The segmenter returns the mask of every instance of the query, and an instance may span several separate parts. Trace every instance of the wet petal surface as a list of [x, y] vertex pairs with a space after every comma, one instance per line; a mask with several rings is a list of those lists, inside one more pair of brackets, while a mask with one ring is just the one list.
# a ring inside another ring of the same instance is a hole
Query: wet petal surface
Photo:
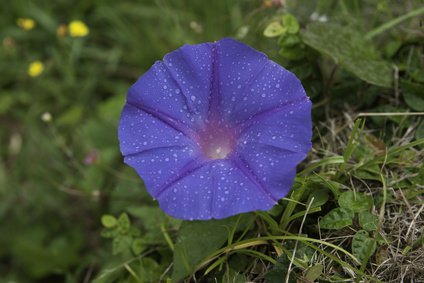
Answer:
[[312, 124], [311, 119], [311, 104], [297, 78], [282, 67], [268, 59], [266, 55], [240, 42], [230, 39], [224, 39], [214, 43], [206, 43], [195, 45], [186, 45], [164, 57], [163, 62], [158, 61], [130, 88], [119, 126], [119, 136], [121, 149], [125, 162], [134, 168], [143, 179], [149, 193], [157, 200], [164, 211], [173, 216], [184, 219], [200, 219], [223, 218], [243, 212], [269, 209], [289, 191], [295, 176], [297, 164], [304, 159], [311, 147]]
[[224, 159], [207, 162], [199, 166], [194, 166], [180, 178], [165, 188], [157, 198], [163, 210], [176, 217], [184, 219], [208, 219], [212, 218], [221, 219], [236, 214], [249, 211], [270, 209], [276, 202], [267, 192], [258, 189], [257, 185], [253, 182], [230, 160], [225, 160]]

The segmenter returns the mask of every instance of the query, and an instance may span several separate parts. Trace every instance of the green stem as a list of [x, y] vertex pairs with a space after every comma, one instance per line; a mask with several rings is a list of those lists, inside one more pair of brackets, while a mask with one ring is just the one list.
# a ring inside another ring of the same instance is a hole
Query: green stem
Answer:
[[417, 16], [424, 13], [424, 7], [422, 7], [422, 8], [414, 10], [408, 13], [383, 24], [375, 29], [366, 34], [365, 39], [369, 40], [378, 35], [406, 20]]

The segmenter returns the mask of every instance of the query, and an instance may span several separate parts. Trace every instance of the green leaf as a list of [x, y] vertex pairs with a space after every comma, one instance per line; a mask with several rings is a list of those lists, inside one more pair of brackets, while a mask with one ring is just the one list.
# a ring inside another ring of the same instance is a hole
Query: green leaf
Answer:
[[280, 35], [284, 33], [286, 30], [281, 24], [279, 21], [275, 21], [271, 23], [265, 28], [263, 35], [264, 34], [265, 37], [275, 37]]
[[139, 219], [143, 226], [146, 230], [156, 230], [161, 224], [166, 223], [168, 217], [167, 216], [158, 206], [130, 206], [125, 210], [127, 210], [129, 214]]
[[346, 208], [335, 208], [328, 213], [321, 219], [320, 223], [320, 227], [324, 229], [339, 229], [352, 225], [352, 221], [354, 217], [354, 213], [353, 210]]
[[371, 84], [389, 88], [392, 86], [392, 70], [390, 64], [380, 58], [378, 54], [369, 43], [365, 40], [363, 35], [352, 29], [333, 24], [323, 23], [313, 23], [307, 26], [306, 30], [301, 33], [304, 43], [315, 49], [321, 53], [330, 57], [338, 64], [359, 78]]
[[83, 115], [83, 110], [81, 106], [75, 106], [71, 108], [58, 117], [57, 121], [56, 121], [58, 125], [66, 126], [75, 124], [80, 121]]
[[[286, 282], [284, 281], [287, 275], [287, 271], [290, 264], [290, 260], [288, 258], [286, 254], [283, 254], [278, 258], [277, 262], [272, 269], [265, 274], [265, 278], [267, 281], [265, 282], [272, 283], [277, 283]], [[294, 272], [290, 273], [288, 282], [293, 283], [297, 282], [296, 281], [296, 277], [294, 273], [292, 273]]]
[[125, 234], [128, 233], [131, 227], [130, 221], [128, 215], [125, 213], [123, 213], [119, 216], [118, 221], [118, 229], [121, 234]]
[[378, 220], [378, 216], [371, 213], [367, 211], [363, 211], [359, 213], [359, 223], [362, 228], [367, 231], [375, 231], [377, 230]]
[[301, 39], [299, 35], [297, 34], [290, 34], [286, 33], [281, 35], [278, 41], [279, 46], [288, 48], [296, 46], [300, 44], [301, 43]]
[[177, 219], [172, 218], [168, 216], [157, 206], [128, 206], [127, 210], [129, 214], [137, 218], [138, 222], [142, 223], [143, 229], [143, 239], [145, 243], [154, 244], [160, 244], [164, 242], [165, 238], [161, 229], [161, 226], [168, 229], [178, 229], [181, 221]]
[[339, 196], [338, 202], [340, 206], [340, 207], [350, 209], [354, 211], [354, 212], [358, 212], [371, 209], [373, 204], [372, 198], [371, 196], [367, 196], [362, 193], [359, 192], [355, 193], [352, 191], [346, 191]]
[[143, 280], [131, 281], [124, 281], [127, 282], [159, 282], [165, 282], [160, 280], [160, 278], [164, 270], [164, 267], [159, 265], [153, 258], [149, 257], [145, 257], [141, 259], [141, 264], [139, 267], [138, 275]]
[[106, 214], [102, 216], [101, 221], [102, 225], [106, 228], [112, 228], [116, 226], [118, 222], [116, 218], [114, 216]]
[[304, 50], [305, 49], [303, 49], [296, 46], [294, 47], [286, 48], [282, 48], [279, 50], [279, 54], [285, 59], [295, 61], [300, 60], [304, 58], [306, 54]]
[[125, 254], [129, 252], [131, 245], [132, 241], [132, 237], [123, 235], [122, 235], [115, 237], [113, 240], [112, 247], [112, 251], [114, 255], [121, 253], [123, 253]]
[[117, 229], [115, 228], [105, 228], [107, 229], [102, 229], [101, 234], [102, 237], [105, 238], [113, 238], [119, 235], [119, 233]]
[[362, 228], [367, 231], [375, 231], [377, 230], [378, 222], [378, 216], [368, 211], [361, 211], [359, 214], [359, 226], [360, 224]]
[[327, 202], [329, 198], [328, 191], [327, 189], [318, 189], [320, 190], [315, 190], [310, 193], [307, 201], [306, 203], [308, 206], [312, 199], [313, 197], [313, 202], [311, 206], [311, 208], [317, 207], [321, 207], [323, 205]]
[[241, 217], [238, 229], [242, 229], [248, 225], [254, 219], [254, 215], [250, 214], [243, 214], [220, 220], [198, 221], [185, 221], [180, 228], [179, 235], [174, 252], [174, 264], [172, 278], [173, 282], [177, 282], [183, 278], [193, 273], [197, 264], [204, 258], [217, 250], [228, 240], [229, 232], [236, 224], [239, 217]]
[[138, 239], [134, 239], [133, 243], [132, 241], [131, 249], [135, 255], [139, 255], [140, 253], [146, 249], [146, 245], [142, 239], [140, 238], [136, 238]]
[[314, 281], [320, 277], [323, 271], [324, 267], [322, 264], [317, 264], [315, 265], [310, 267], [306, 272], [305, 278], [311, 282], [316, 282]]
[[424, 85], [420, 84], [413, 83], [405, 81], [401, 81], [401, 87], [406, 104], [412, 109], [416, 111], [424, 111]]
[[291, 14], [288, 13], [284, 15], [282, 19], [283, 19], [283, 25], [285, 29], [286, 27], [287, 32], [291, 34], [295, 34], [299, 32], [299, 28], [300, 28], [299, 24], [296, 18]]
[[354, 236], [352, 242], [352, 252], [354, 256], [358, 258], [361, 262], [363, 261], [367, 261], [375, 252], [377, 246], [376, 241], [372, 238], [369, 237], [368, 232], [367, 232], [363, 230], [359, 230]]

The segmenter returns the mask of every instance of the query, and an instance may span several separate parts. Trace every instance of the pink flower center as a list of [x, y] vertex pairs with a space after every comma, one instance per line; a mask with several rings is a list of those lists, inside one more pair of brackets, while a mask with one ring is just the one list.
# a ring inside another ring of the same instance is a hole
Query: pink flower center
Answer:
[[205, 156], [211, 159], [224, 159], [228, 157], [233, 151], [235, 147], [236, 142], [235, 131], [226, 125], [222, 123], [218, 122], [211, 122], [207, 125], [205, 130], [199, 133], [200, 141], [200, 146]]

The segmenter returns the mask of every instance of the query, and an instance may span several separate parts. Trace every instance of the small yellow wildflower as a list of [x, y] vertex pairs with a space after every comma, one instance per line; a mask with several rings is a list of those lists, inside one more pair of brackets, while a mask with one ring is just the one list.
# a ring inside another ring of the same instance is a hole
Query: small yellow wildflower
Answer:
[[19, 18], [17, 21], [17, 25], [22, 29], [27, 31], [31, 30], [36, 26], [36, 22], [32, 19], [28, 18]]
[[56, 32], [57, 36], [61, 38], [65, 36], [68, 30], [67, 26], [62, 24], [61, 25], [57, 27]]
[[72, 21], [68, 26], [70, 36], [73, 37], [84, 37], [88, 35], [89, 33], [89, 29], [85, 23], [81, 21]]
[[40, 75], [44, 70], [44, 66], [42, 62], [40, 61], [35, 61], [31, 63], [28, 68], [28, 75], [32, 77], [36, 77]]

